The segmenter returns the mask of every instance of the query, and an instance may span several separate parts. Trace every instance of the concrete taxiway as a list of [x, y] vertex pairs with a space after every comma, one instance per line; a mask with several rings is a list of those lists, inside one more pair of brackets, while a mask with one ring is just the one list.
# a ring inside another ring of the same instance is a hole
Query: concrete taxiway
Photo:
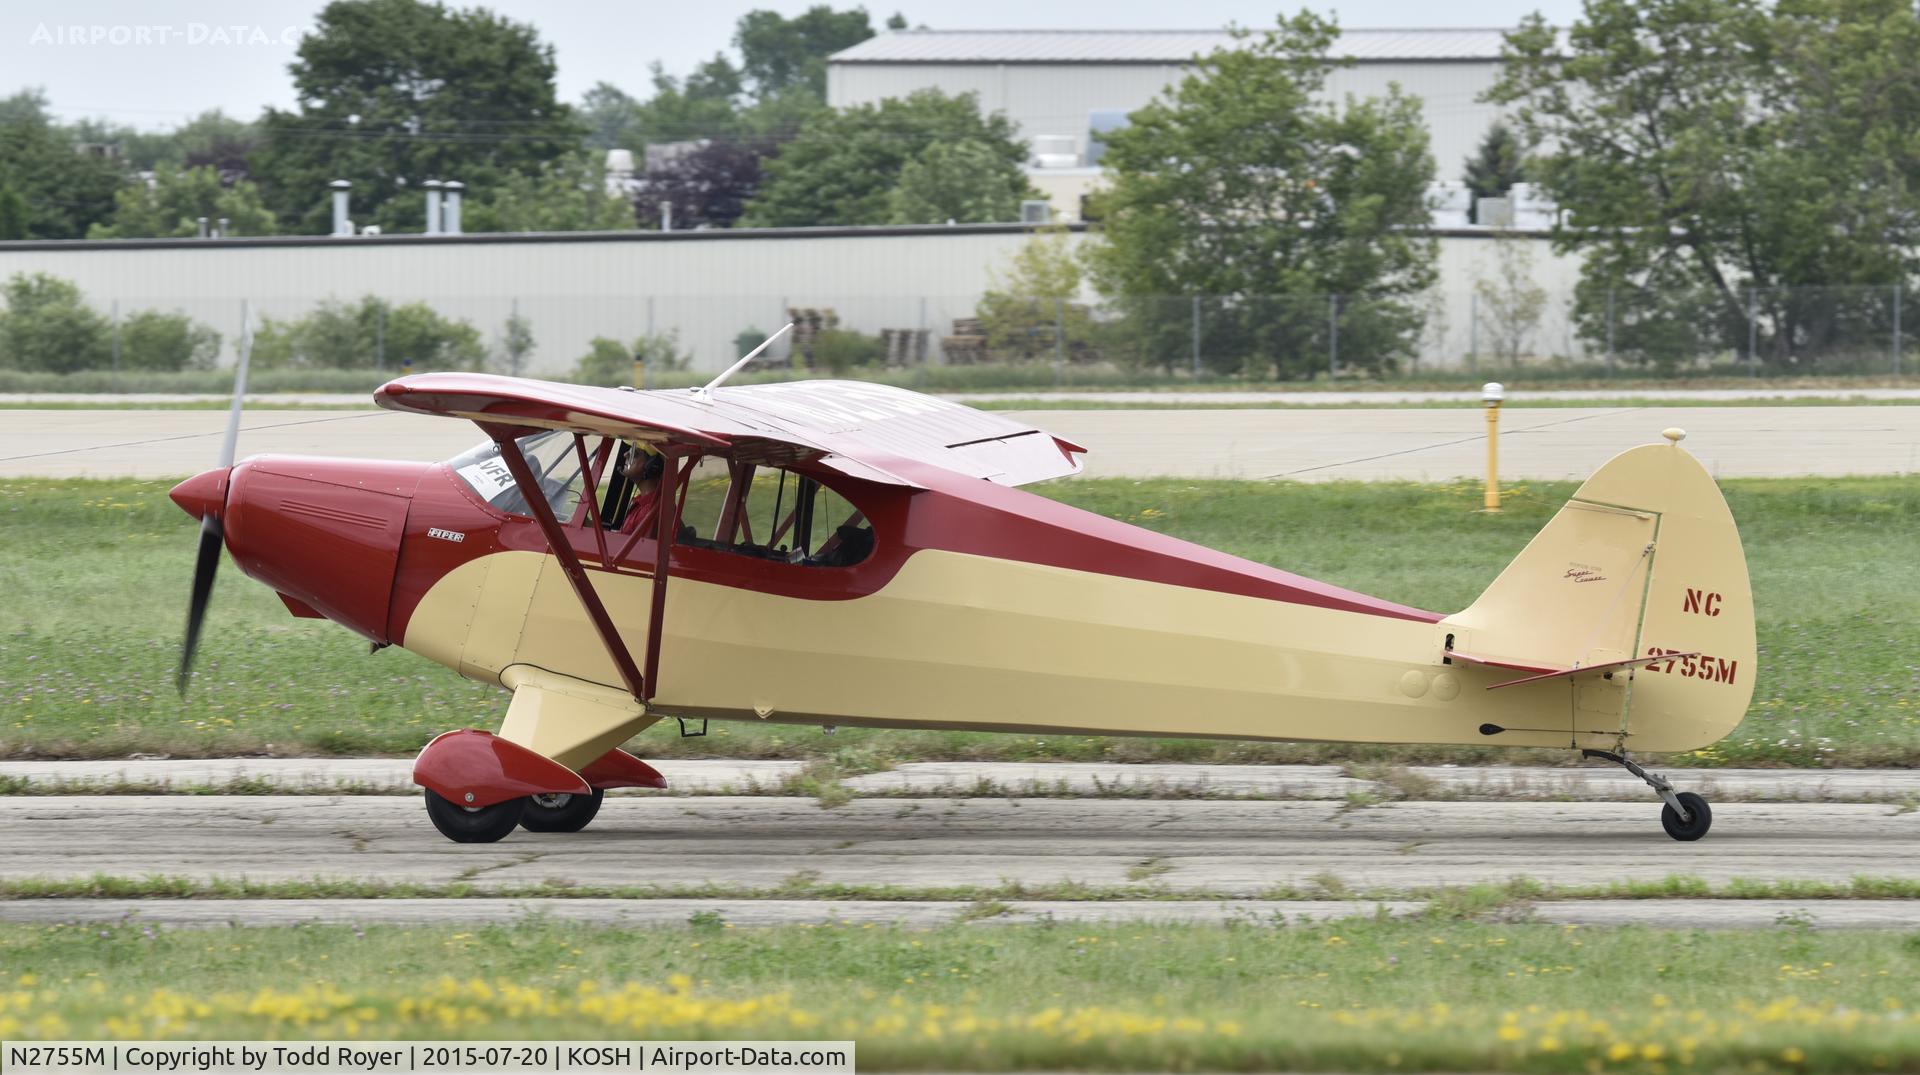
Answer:
[[1260, 898], [1280, 889], [1378, 893], [1529, 878], [1566, 887], [1690, 876], [1718, 886], [1738, 880], [1844, 882], [1857, 877], [1920, 881], [1920, 813], [1901, 803], [1718, 803], [1712, 833], [1699, 843], [1675, 843], [1660, 830], [1658, 802], [1350, 801], [858, 798], [835, 808], [792, 797], [612, 796], [591, 828], [574, 835], [515, 833], [495, 845], [453, 845], [433, 830], [414, 796], [22, 796], [10, 798], [0, 851], [0, 878], [74, 881], [94, 878], [462, 884], [503, 895], [546, 884], [642, 890], [664, 896], [697, 888], [713, 895], [805, 896], [809, 886], [881, 886], [938, 893], [964, 886], [1079, 884], [1198, 896]]
[[[1478, 409], [1251, 410], [1041, 410], [1008, 413], [1090, 448], [1085, 471], [1089, 476], [1325, 480], [1438, 480], [1481, 475], [1485, 465], [1484, 422]], [[1502, 475], [1523, 480], [1582, 479], [1612, 455], [1634, 445], [1658, 442], [1661, 429], [1677, 426], [1689, 432], [1688, 446], [1720, 477], [1882, 475], [1920, 471], [1920, 406], [1808, 406], [1757, 407], [1509, 407], [1502, 421]], [[0, 425], [0, 477], [178, 477], [204, 470], [217, 458], [226, 415], [216, 410], [13, 410]], [[431, 461], [451, 457], [482, 439], [470, 423], [368, 409], [364, 411], [259, 411], [244, 418], [239, 454], [275, 452]]]

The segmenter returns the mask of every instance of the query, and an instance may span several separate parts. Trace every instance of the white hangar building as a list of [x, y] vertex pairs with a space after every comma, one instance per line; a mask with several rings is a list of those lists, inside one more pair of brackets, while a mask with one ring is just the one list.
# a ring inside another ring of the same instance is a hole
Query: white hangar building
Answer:
[[[1193, 57], [1238, 44], [1227, 31], [1144, 31], [1072, 30], [1050, 31], [909, 30], [884, 33], [831, 56], [828, 65], [827, 99], [834, 108], [866, 104], [928, 88], [977, 94], [984, 112], [1003, 111], [1034, 146], [1034, 181], [1066, 219], [1077, 218], [1078, 199], [1071, 195], [1093, 182], [1100, 150], [1096, 132], [1124, 124], [1124, 117], [1176, 83]], [[1456, 182], [1500, 109], [1479, 99], [1498, 78], [1503, 29], [1351, 29], [1343, 31], [1330, 54], [1352, 63], [1333, 70], [1326, 89], [1332, 98], [1379, 95], [1393, 82], [1422, 101], [1439, 180]]]

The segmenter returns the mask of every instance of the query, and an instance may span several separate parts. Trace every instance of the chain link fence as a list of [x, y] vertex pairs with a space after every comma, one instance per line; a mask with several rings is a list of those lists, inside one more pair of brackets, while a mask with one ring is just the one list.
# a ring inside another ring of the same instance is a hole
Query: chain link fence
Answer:
[[1448, 325], [1445, 306], [1428, 298], [1333, 294], [1239, 296], [1033, 297], [1002, 294], [853, 296], [802, 292], [780, 295], [480, 295], [455, 298], [365, 294], [199, 299], [83, 294], [71, 285], [10, 294], [0, 318], [0, 388], [29, 389], [48, 379], [93, 374], [103, 390], [137, 390], [161, 376], [231, 367], [247, 316], [255, 332], [254, 369], [310, 383], [329, 371], [354, 371], [353, 384], [411, 371], [459, 368], [620, 384], [647, 377], [650, 388], [700, 382], [791, 320], [797, 327], [756, 362], [749, 376], [861, 376], [950, 389], [1234, 380], [1281, 382], [1491, 375], [1530, 377], [1740, 375], [1903, 375], [1911, 363], [1904, 338], [1913, 298], [1901, 287], [1805, 287], [1685, 292], [1583, 286], [1561, 303], [1502, 303], [1497, 294], [1476, 292], [1466, 304], [1465, 325]]

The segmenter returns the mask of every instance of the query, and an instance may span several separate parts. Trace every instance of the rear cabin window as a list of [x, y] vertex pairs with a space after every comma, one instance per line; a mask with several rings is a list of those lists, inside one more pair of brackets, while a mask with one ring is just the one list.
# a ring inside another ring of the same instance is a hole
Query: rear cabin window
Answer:
[[870, 521], [843, 496], [814, 479], [781, 468], [739, 464], [709, 457], [694, 469], [683, 514], [682, 543], [752, 557], [807, 566], [842, 567], [860, 563], [872, 553], [874, 542]]

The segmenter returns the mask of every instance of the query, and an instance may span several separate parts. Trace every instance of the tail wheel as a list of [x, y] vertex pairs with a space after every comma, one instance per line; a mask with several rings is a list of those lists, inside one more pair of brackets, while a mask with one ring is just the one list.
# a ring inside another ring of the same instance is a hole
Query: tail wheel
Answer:
[[525, 798], [516, 798], [483, 807], [465, 806], [448, 800], [429, 789], [424, 792], [428, 816], [437, 830], [452, 841], [463, 843], [491, 843], [501, 840], [520, 823], [529, 801]]
[[1695, 841], [1707, 834], [1712, 822], [1711, 811], [1706, 800], [1698, 794], [1691, 792], [1679, 792], [1674, 796], [1689, 815], [1684, 822], [1671, 804], [1664, 806], [1662, 812], [1662, 823], [1665, 830], [1673, 839], [1681, 841]]
[[539, 794], [530, 797], [523, 815], [519, 819], [520, 826], [531, 832], [549, 833], [554, 832], [568, 833], [580, 831], [590, 823], [600, 810], [605, 794], [604, 790], [595, 789], [590, 796], [569, 793]]

